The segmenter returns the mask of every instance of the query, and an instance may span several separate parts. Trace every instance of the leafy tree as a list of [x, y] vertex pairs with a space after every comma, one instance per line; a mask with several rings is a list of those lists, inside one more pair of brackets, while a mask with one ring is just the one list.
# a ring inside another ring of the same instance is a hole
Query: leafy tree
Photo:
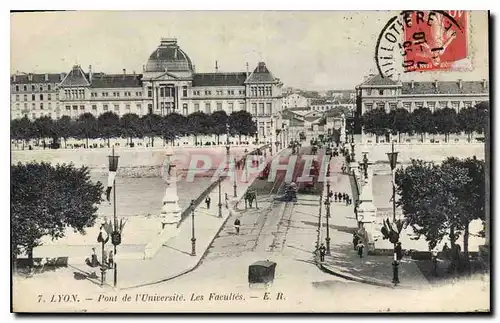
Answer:
[[458, 128], [466, 133], [468, 137], [468, 142], [470, 142], [472, 133], [480, 127], [479, 123], [480, 123], [479, 115], [476, 107], [469, 107], [461, 109], [457, 115]]
[[484, 133], [485, 128], [488, 121], [489, 115], [489, 109], [490, 109], [489, 105], [489, 101], [483, 101], [475, 106], [477, 111], [478, 117], [477, 127], [479, 127], [475, 130], [479, 133]]
[[166, 115], [163, 119], [162, 126], [162, 135], [165, 140], [170, 140], [172, 145], [174, 144], [174, 140], [179, 136], [183, 136], [187, 131], [186, 126], [186, 121], [187, 123], [186, 117], [178, 113], [174, 112]]
[[393, 110], [389, 113], [388, 119], [388, 123], [389, 127], [393, 130], [393, 132], [398, 134], [398, 142], [401, 142], [401, 133], [410, 133], [412, 132], [410, 120], [410, 114], [407, 109], [401, 108]]
[[38, 144], [41, 139], [45, 142], [45, 138], [52, 138], [56, 137], [55, 129], [53, 120], [49, 117], [47, 116], [43, 116], [33, 121], [33, 126], [34, 132], [38, 142]]
[[108, 149], [110, 146], [110, 139], [115, 138], [120, 136], [120, 120], [119, 116], [111, 111], [107, 111], [99, 116], [97, 120], [98, 124], [98, 129], [100, 138], [107, 139]]
[[229, 117], [230, 133], [233, 134], [238, 134], [239, 138], [239, 142], [241, 143], [241, 136], [244, 135], [248, 136], [253, 135], [257, 133], [257, 128], [255, 122], [254, 122], [251, 114], [246, 111], [241, 110], [232, 113]]
[[55, 122], [57, 131], [59, 137], [63, 138], [65, 147], [66, 149], [66, 144], [67, 138], [69, 138], [73, 136], [77, 133], [76, 128], [76, 122], [72, 121], [70, 117], [68, 116], [63, 116]]
[[405, 169], [398, 169], [396, 172], [396, 181], [397, 189], [400, 199], [397, 204], [402, 206], [403, 212], [408, 223], [419, 236], [424, 235], [429, 244], [431, 250], [441, 241], [444, 236], [448, 235], [452, 244], [456, 241], [457, 228], [450, 217], [455, 212], [459, 206], [459, 202], [457, 197], [454, 193], [457, 188], [462, 187], [468, 182], [466, 171], [454, 168], [444, 169], [439, 166], [419, 160], [412, 160], [412, 164]]
[[127, 138], [131, 145], [133, 142], [133, 138], [143, 138], [143, 131], [142, 124], [140, 118], [137, 114], [131, 113], [127, 113], [120, 118], [120, 131], [122, 138]]
[[34, 163], [11, 165], [11, 242], [13, 259], [23, 252], [27, 254], [31, 264], [33, 257], [33, 248], [40, 245], [42, 237], [47, 235], [56, 240], [64, 236], [66, 227], [71, 227], [81, 233], [85, 233], [85, 228], [93, 226], [97, 217], [97, 206], [102, 200], [103, 185], [99, 182], [95, 183], [91, 181], [88, 167], [75, 168], [72, 164], [53, 165], [44, 162], [40, 163]]
[[[485, 191], [484, 162], [475, 158], [462, 160], [454, 158], [449, 158], [440, 165], [436, 165], [418, 160], [412, 160], [412, 164], [405, 169], [398, 169], [396, 173], [396, 184], [400, 199], [397, 203], [401, 205], [406, 219], [417, 234], [425, 236], [430, 248], [434, 248], [446, 235], [450, 238], [452, 250], [456, 250], [455, 244], [460, 232], [464, 232], [464, 253], [468, 264], [468, 253], [469, 223], [475, 219], [484, 219]], [[458, 256], [453, 252], [453, 263], [457, 267]]]
[[457, 115], [455, 110], [450, 108], [445, 108], [441, 109], [437, 109], [433, 115], [436, 131], [445, 135], [445, 142], [448, 142], [449, 136], [450, 133], [457, 132], [458, 130]]
[[99, 134], [98, 129], [98, 123], [96, 118], [92, 114], [87, 112], [79, 116], [76, 122], [76, 126], [75, 133], [77, 138], [84, 139], [86, 140], [86, 147], [89, 147], [88, 141], [90, 137], [90, 139], [97, 138], [98, 134]]
[[208, 134], [210, 131], [211, 119], [208, 115], [203, 112], [195, 112], [187, 116], [187, 128], [189, 134], [194, 136], [196, 146], [198, 144], [197, 140], [197, 136], [201, 134]]
[[485, 162], [474, 157], [461, 160], [453, 157], [450, 157], [443, 162], [443, 165], [446, 169], [453, 168], [465, 170], [468, 178], [467, 183], [462, 187], [456, 189], [455, 193], [460, 204], [453, 216], [457, 226], [464, 232], [463, 238], [464, 252], [466, 262], [469, 266], [468, 244], [469, 234], [469, 225], [471, 221], [478, 219], [485, 221]]
[[20, 119], [15, 119], [11, 121], [11, 138], [17, 140], [22, 140], [22, 149], [24, 149], [25, 143], [34, 137], [34, 130], [33, 123], [25, 116]]
[[378, 109], [373, 109], [363, 114], [362, 119], [362, 123], [364, 127], [364, 131], [368, 133], [374, 134], [376, 137], [376, 141], [378, 144], [379, 137], [386, 134], [389, 126], [389, 122], [387, 114], [383, 108], [376, 108]]
[[430, 109], [426, 108], [419, 108], [414, 110], [411, 114], [410, 121], [410, 128], [421, 135], [421, 141], [424, 142], [424, 135], [427, 133], [431, 133], [434, 131], [435, 127], [433, 115]]
[[162, 117], [156, 114], [147, 114], [141, 118], [142, 127], [144, 132], [144, 135], [150, 138], [150, 145], [154, 147], [154, 137], [159, 136], [162, 134]]
[[211, 114], [211, 116], [213, 124], [213, 132], [217, 137], [217, 144], [220, 144], [220, 135], [226, 133], [228, 129], [227, 129], [229, 122], [229, 118], [225, 111], [221, 110], [219, 110]]

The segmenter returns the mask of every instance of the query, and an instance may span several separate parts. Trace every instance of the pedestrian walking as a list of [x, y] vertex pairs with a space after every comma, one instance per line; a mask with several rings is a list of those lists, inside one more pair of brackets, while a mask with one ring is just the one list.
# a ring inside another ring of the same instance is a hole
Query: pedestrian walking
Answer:
[[236, 234], [239, 234], [240, 230], [240, 220], [237, 218], [234, 223]]
[[319, 249], [320, 259], [321, 262], [324, 262], [326, 251], [326, 246], [325, 248], [324, 243], [321, 243], [321, 245]]
[[91, 262], [91, 266], [93, 267], [97, 267], [99, 264], [98, 258], [97, 257], [95, 248], [92, 248]]
[[225, 204], [226, 208], [228, 208], [228, 204], [229, 198], [228, 197], [228, 193], [225, 193]]
[[437, 248], [434, 248], [431, 252], [432, 257], [433, 269], [433, 274], [436, 278], [438, 275], [438, 252]]
[[108, 266], [109, 268], [113, 268], [114, 266], [114, 256], [113, 251], [111, 251], [109, 252], [108, 261]]
[[357, 247], [357, 251], [360, 258], [364, 257], [363, 256], [364, 248], [365, 247], [361, 240], [358, 243]]
[[358, 243], [360, 240], [360, 239], [357, 233], [355, 233], [357, 232], [353, 233], [353, 249], [356, 250]]
[[205, 200], [206, 205], [207, 209], [211, 209], [210, 208], [211, 199], [208, 195]]
[[337, 191], [334, 195], [334, 199], [336, 203], [338, 199], [338, 196]]

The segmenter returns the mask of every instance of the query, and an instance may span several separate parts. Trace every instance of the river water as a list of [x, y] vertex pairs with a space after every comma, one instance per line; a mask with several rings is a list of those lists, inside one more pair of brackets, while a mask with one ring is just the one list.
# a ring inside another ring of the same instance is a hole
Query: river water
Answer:
[[[161, 212], [162, 202], [166, 188], [166, 184], [162, 178], [158, 177], [135, 178], [119, 177], [117, 175], [116, 180], [116, 193], [117, 215], [121, 217], [155, 215]], [[211, 177], [196, 177], [193, 182], [189, 182], [182, 180], [177, 183], [179, 202], [179, 206], [183, 209], [188, 206], [191, 200], [197, 198], [211, 183]], [[105, 201], [100, 204], [97, 214], [100, 216], [113, 217], [113, 205]], [[105, 187], [107, 184], [107, 177], [103, 176], [93, 175], [92, 180], [101, 182]], [[113, 195], [111, 195], [111, 203], [113, 200]]]

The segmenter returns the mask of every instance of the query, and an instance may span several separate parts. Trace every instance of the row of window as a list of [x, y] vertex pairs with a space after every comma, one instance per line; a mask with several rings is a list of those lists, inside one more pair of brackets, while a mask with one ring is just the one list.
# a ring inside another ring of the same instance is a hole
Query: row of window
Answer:
[[[175, 97], [175, 87], [162, 86], [155, 89], [158, 91], [158, 96], [163, 97]], [[153, 97], [153, 88], [148, 86], [147, 91], [147, 95], [149, 98]], [[189, 95], [187, 94], [188, 90], [187, 86], [182, 86], [182, 91], [183, 97], [187, 97]]]
[[39, 85], [33, 84], [29, 87], [27, 86], [29, 85], [23, 85], [22, 88], [20, 85], [16, 85], [15, 87], [15, 91], [18, 92], [20, 92], [21, 88], [25, 92], [29, 90], [27, 89], [31, 88], [31, 92], [38, 90], [41, 92], [45, 91], [50, 91], [54, 89], [56, 89], [56, 87], [51, 85], [52, 84], [41, 84]]
[[251, 86], [250, 90], [251, 96], [268, 96], [268, 97], [272, 96], [272, 86]]
[[[414, 103], [415, 109], [426, 107], [433, 111], [437, 108], [443, 108], [450, 107], [456, 110], [460, 109], [460, 101], [451, 101], [451, 105], [448, 104], [448, 101], [426, 101], [426, 105], [424, 101], [418, 101]], [[473, 106], [473, 101], [463, 101], [463, 108], [468, 108]], [[407, 110], [411, 110], [412, 106], [412, 102], [403, 102], [403, 107]], [[389, 102], [389, 110], [393, 110], [397, 108], [397, 103], [393, 102]], [[367, 111], [373, 109], [374, 105], [373, 103], [365, 103], [365, 107]], [[385, 109], [385, 102], [377, 102], [375, 106], [377, 108], [381, 108]]]
[[[39, 104], [39, 108], [40, 110], [44, 110], [44, 108], [47, 108], [48, 110], [52, 110], [52, 103], [50, 102], [48, 102], [45, 106], [43, 102], [40, 102]], [[37, 104], [36, 103], [32, 103], [31, 105], [31, 109], [34, 110], [38, 109], [37, 108]], [[24, 103], [23, 108], [24, 111], [27, 111], [28, 107], [28, 103]], [[16, 110], [19, 110], [21, 106], [20, 105], [19, 103], [16, 103]], [[56, 108], [58, 105], [58, 103], [56, 103]]]
[[[375, 93], [378, 93], [378, 95], [390, 95], [395, 96], [396, 94], [396, 89], [377, 89], [379, 90], [371, 89], [365, 89], [365, 94], [367, 95], [371, 95]], [[378, 92], [375, 92], [376, 91]]]
[[[15, 97], [15, 101], [28, 101], [29, 97], [26, 93], [22, 96], [21, 96], [17, 94]], [[48, 95], [40, 94], [39, 95], [39, 100], [42, 101], [45, 99], [49, 101], [53, 100], [52, 99], [52, 94], [50, 93], [46, 94]], [[37, 94], [31, 94], [31, 101], [36, 101], [37, 96], [35, 95]], [[55, 96], [55, 100], [58, 100], [59, 98], [58, 94], [56, 92]]]
[[[194, 90], [193, 92], [193, 96], [201, 96], [203, 92], [205, 96], [210, 96], [212, 95], [212, 91], [210, 90], [200, 91], [202, 90]], [[239, 95], [243, 95], [245, 94], [245, 90], [237, 90], [239, 91], [231, 90], [227, 90], [226, 93], [227, 96], [236, 95], [237, 92], [238, 94]], [[224, 94], [224, 90], [216, 90], [215, 93], [215, 95], [219, 96], [223, 96]]]

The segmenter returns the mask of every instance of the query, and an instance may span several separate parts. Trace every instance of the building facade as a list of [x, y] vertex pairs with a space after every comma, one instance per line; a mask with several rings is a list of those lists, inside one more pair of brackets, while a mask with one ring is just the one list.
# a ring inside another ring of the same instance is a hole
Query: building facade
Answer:
[[11, 76], [11, 115], [12, 119], [26, 117], [33, 120], [44, 115], [56, 119], [66, 115], [75, 118], [84, 113], [91, 113], [97, 117], [104, 112], [111, 111], [121, 116], [128, 113], [134, 113], [140, 116], [150, 113], [165, 115], [175, 112], [186, 116], [197, 111], [211, 113], [222, 110], [229, 114], [236, 111], [244, 110], [252, 114], [256, 122], [259, 135], [265, 137], [275, 134], [277, 113], [282, 109], [282, 83], [269, 70], [264, 62], [259, 62], [253, 72], [244, 72], [223, 73], [217, 70], [213, 73], [196, 73], [195, 67], [190, 58], [179, 46], [176, 39], [162, 39], [160, 45], [150, 56], [141, 74], [129, 73], [124, 69], [122, 74], [93, 73], [91, 65], [86, 72], [78, 65], [73, 66], [69, 73], [47, 74], [16, 74]]
[[397, 82], [387, 78], [383, 78], [379, 75], [372, 74], [362, 83], [356, 87], [356, 113], [357, 133], [364, 133], [359, 125], [360, 117], [366, 112], [378, 108], [384, 108], [387, 112], [399, 108], [403, 108], [409, 111], [410, 113], [419, 108], [428, 108], [433, 112], [438, 109], [447, 108], [452, 108], [458, 113], [461, 109], [474, 106], [479, 103], [485, 101], [489, 101], [489, 86], [487, 80], [475, 81], [443, 81], [421, 82], [412, 81], [408, 82]]
[[350, 110], [355, 110], [355, 99], [346, 98], [348, 99], [333, 97], [327, 98], [313, 99], [310, 106], [313, 111], [319, 111], [324, 112], [341, 107], [344, 108], [344, 107]]

